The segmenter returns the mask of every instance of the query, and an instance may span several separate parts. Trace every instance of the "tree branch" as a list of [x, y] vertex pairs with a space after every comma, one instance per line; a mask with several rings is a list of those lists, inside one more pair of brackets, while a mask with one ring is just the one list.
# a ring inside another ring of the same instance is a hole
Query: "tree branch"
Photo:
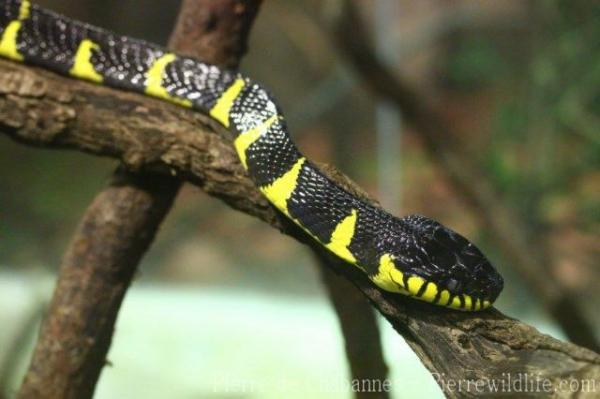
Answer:
[[[388, 376], [388, 369], [385, 363], [380, 333], [374, 309], [360, 292], [346, 279], [332, 271], [332, 265], [328, 264], [329, 259], [321, 255], [319, 251], [315, 251], [320, 268], [322, 280], [327, 288], [330, 300], [336, 312], [344, 338], [346, 355], [350, 368], [352, 380], [357, 381], [375, 381], [375, 383], [384, 384]], [[389, 392], [381, 390], [375, 392], [359, 391], [354, 394], [356, 399], [366, 398], [371, 399], [389, 399]]]
[[[217, 127], [206, 116], [143, 96], [67, 79], [45, 71], [0, 60], [0, 129], [13, 138], [27, 144], [48, 148], [67, 148], [119, 159], [130, 168], [174, 174], [197, 185], [210, 194], [302, 241], [307, 240], [301, 233], [286, 224], [266, 202], [244, 172], [239, 163], [225, 131]], [[600, 356], [586, 349], [543, 335], [533, 328], [493, 310], [474, 314], [446, 311], [395, 295], [388, 295], [375, 288], [364, 274], [333, 259], [329, 262], [341, 274], [352, 281], [405, 339], [432, 373], [445, 374], [447, 379], [506, 378], [503, 373], [536, 373], [550, 379], [552, 386], [558, 388], [561, 380], [584, 378], [600, 379]], [[357, 187], [348, 179], [329, 173], [339, 183], [350, 189]], [[455, 393], [446, 391], [447, 397], [460, 397]]]
[[[20, 398], [91, 398], [99, 375], [104, 365], [119, 307], [139, 261], [153, 239], [158, 226], [171, 205], [179, 183], [168, 176], [147, 174], [138, 177], [122, 172], [125, 179], [125, 187], [116, 179], [99, 195], [87, 210], [61, 266], [60, 273], [48, 314], [44, 320], [30, 366], [18, 396]], [[127, 223], [122, 223], [123, 217], [129, 218]]]

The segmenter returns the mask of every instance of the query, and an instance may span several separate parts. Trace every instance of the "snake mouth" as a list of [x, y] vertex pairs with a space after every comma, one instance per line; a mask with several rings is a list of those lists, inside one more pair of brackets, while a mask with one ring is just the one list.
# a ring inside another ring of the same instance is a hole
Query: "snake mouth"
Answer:
[[413, 288], [412, 279], [423, 279], [419, 277], [409, 277], [406, 292], [406, 294], [429, 303], [457, 310], [466, 311], [479, 311], [490, 307], [496, 298], [494, 297], [480, 295], [480, 293], [470, 294], [462, 290], [462, 283], [458, 280], [451, 278], [443, 284], [425, 280], [421, 287], [417, 290]]
[[436, 305], [463, 311], [477, 311], [485, 309], [491, 306], [495, 298], [490, 296], [480, 296], [478, 293], [472, 294], [461, 291], [463, 283], [459, 280], [452, 278], [442, 283], [432, 279], [428, 278], [427, 279], [415, 274], [403, 273], [389, 255], [383, 255], [380, 262], [379, 273], [370, 277], [378, 286], [384, 290], [402, 294], [423, 301]]
[[466, 262], [464, 257], [456, 262], [447, 272], [440, 273], [439, 277], [440, 285], [455, 295], [465, 294], [474, 297], [493, 302], [497, 299], [503, 287], [503, 279], [491, 264], [485, 259], [473, 266]]
[[448, 306], [455, 309], [462, 310], [478, 310], [490, 307], [498, 297], [503, 288], [503, 279], [490, 262], [475, 248], [473, 244], [469, 243], [461, 252], [456, 253], [456, 261], [448, 268], [438, 269], [438, 273], [433, 273], [430, 278], [437, 283], [440, 289], [448, 291], [453, 298], [448, 300]]
[[407, 238], [396, 244], [392, 243], [385, 249], [391, 252], [397, 272], [391, 271], [390, 277], [398, 287], [394, 291], [434, 304], [458, 310], [474, 311], [490, 307], [503, 289], [503, 279], [490, 262], [474, 244], [459, 234], [437, 222], [419, 215], [412, 215], [402, 219]]
[[502, 278], [496, 273], [497, 280], [489, 279], [489, 285], [481, 285], [480, 281], [449, 277], [445, 279], [439, 279], [431, 275], [426, 277], [408, 272], [401, 272], [398, 268], [388, 269], [386, 279], [381, 278], [381, 273], [371, 278], [381, 288], [436, 305], [460, 311], [480, 311], [490, 307], [498, 296], [502, 288]]
[[492, 282], [488, 285], [481, 285], [481, 281], [472, 280], [461, 280], [451, 277], [446, 280], [442, 285], [455, 298], [448, 301], [449, 307], [460, 310], [478, 310], [487, 308], [491, 306], [497, 298], [502, 288], [501, 276], [497, 275], [501, 282]]

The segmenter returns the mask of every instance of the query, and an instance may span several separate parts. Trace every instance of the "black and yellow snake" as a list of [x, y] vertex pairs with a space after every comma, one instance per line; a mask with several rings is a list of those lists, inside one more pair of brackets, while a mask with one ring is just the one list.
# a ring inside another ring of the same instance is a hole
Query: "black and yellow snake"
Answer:
[[132, 90], [204, 112], [235, 133], [234, 144], [241, 162], [259, 189], [272, 204], [319, 243], [340, 258], [360, 269], [381, 289], [406, 295], [435, 304], [461, 310], [479, 310], [489, 307], [503, 288], [503, 279], [480, 251], [470, 242], [455, 232], [430, 219], [417, 215], [398, 218], [377, 207], [367, 204], [334, 183], [300, 153], [290, 138], [284, 118], [274, 98], [262, 87], [235, 71], [224, 70], [191, 58], [178, 56], [158, 46], [112, 33], [67, 18], [36, 6], [25, 0], [0, 0], [0, 56], [42, 67], [58, 73], [121, 89]]

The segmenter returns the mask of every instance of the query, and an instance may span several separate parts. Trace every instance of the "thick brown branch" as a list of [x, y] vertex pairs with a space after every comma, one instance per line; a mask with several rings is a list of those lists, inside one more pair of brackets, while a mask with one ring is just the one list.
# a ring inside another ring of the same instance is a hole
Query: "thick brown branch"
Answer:
[[154, 99], [66, 78], [35, 68], [28, 67], [0, 59], [0, 129], [14, 139], [29, 145], [50, 148], [66, 148], [118, 159], [131, 170], [149, 169], [169, 174], [177, 175], [196, 184], [208, 193], [222, 198], [234, 207], [278, 225], [275, 213], [245, 174], [227, 137], [227, 132], [217, 127], [210, 118]]
[[[168, 176], [147, 174], [139, 178], [123, 172], [125, 187], [117, 178], [99, 195], [88, 209], [62, 264], [60, 274], [50, 308], [42, 327], [31, 365], [19, 394], [19, 398], [90, 398], [105, 361], [106, 352], [109, 348], [116, 316], [122, 300], [140, 259], [153, 239], [158, 225], [172, 202], [178, 183]], [[123, 219], [128, 217], [128, 223], [122, 224]]]
[[473, 162], [471, 158], [453, 138], [459, 137], [450, 124], [445, 123], [441, 112], [423, 95], [412, 88], [379, 62], [373, 49], [369, 44], [366, 32], [351, 0], [342, 0], [341, 11], [335, 19], [334, 37], [340, 48], [368, 87], [378, 96], [384, 97], [397, 105], [407, 122], [414, 126], [432, 160], [436, 163], [466, 202], [470, 204], [473, 210], [492, 235], [506, 258], [525, 280], [572, 341], [599, 352], [600, 346], [588, 321], [567, 291], [556, 279], [548, 278], [548, 260], [543, 257], [543, 245], [525, 234], [528, 229], [508, 206], [503, 205], [500, 196]]
[[246, 53], [248, 35], [254, 19], [263, 0], [244, 1], [240, 0], [183, 0], [176, 25], [168, 46], [181, 54], [198, 57], [217, 65], [228, 68], [237, 68], [242, 56]]
[[[241, 210], [257, 217], [301, 240], [302, 234], [287, 226], [269, 206], [246, 176], [239, 164], [225, 132], [213, 126], [208, 118], [188, 110], [138, 95], [113, 90], [63, 78], [47, 72], [0, 60], [0, 128], [14, 139], [33, 145], [50, 148], [69, 148], [119, 159], [131, 168], [175, 174]], [[561, 379], [582, 378], [600, 378], [600, 357], [591, 351], [540, 334], [537, 330], [492, 310], [476, 314], [466, 314], [441, 310], [396, 296], [384, 294], [373, 286], [363, 274], [332, 259], [329, 264], [336, 265], [339, 272], [352, 281], [405, 338], [431, 372], [453, 379], [468, 379], [483, 376], [487, 378], [505, 378], [504, 373], [537, 373], [548, 378], [553, 387], [557, 387]], [[354, 184], [335, 176], [336, 180], [351, 188]], [[448, 397], [458, 397], [462, 395], [446, 391]]]

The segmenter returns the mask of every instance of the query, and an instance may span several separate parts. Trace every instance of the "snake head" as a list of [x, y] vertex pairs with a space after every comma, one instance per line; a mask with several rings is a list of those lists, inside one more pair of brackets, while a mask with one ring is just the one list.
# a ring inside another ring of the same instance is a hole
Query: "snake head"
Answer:
[[[384, 251], [390, 254], [395, 267], [399, 272], [393, 280], [403, 288], [406, 294], [437, 304], [463, 310], [477, 310], [490, 306], [498, 296], [503, 287], [503, 279], [494, 267], [475, 245], [459, 234], [435, 221], [419, 215], [410, 215], [395, 221], [394, 230], [399, 233], [388, 236]], [[401, 275], [403, 281], [397, 281]]]

